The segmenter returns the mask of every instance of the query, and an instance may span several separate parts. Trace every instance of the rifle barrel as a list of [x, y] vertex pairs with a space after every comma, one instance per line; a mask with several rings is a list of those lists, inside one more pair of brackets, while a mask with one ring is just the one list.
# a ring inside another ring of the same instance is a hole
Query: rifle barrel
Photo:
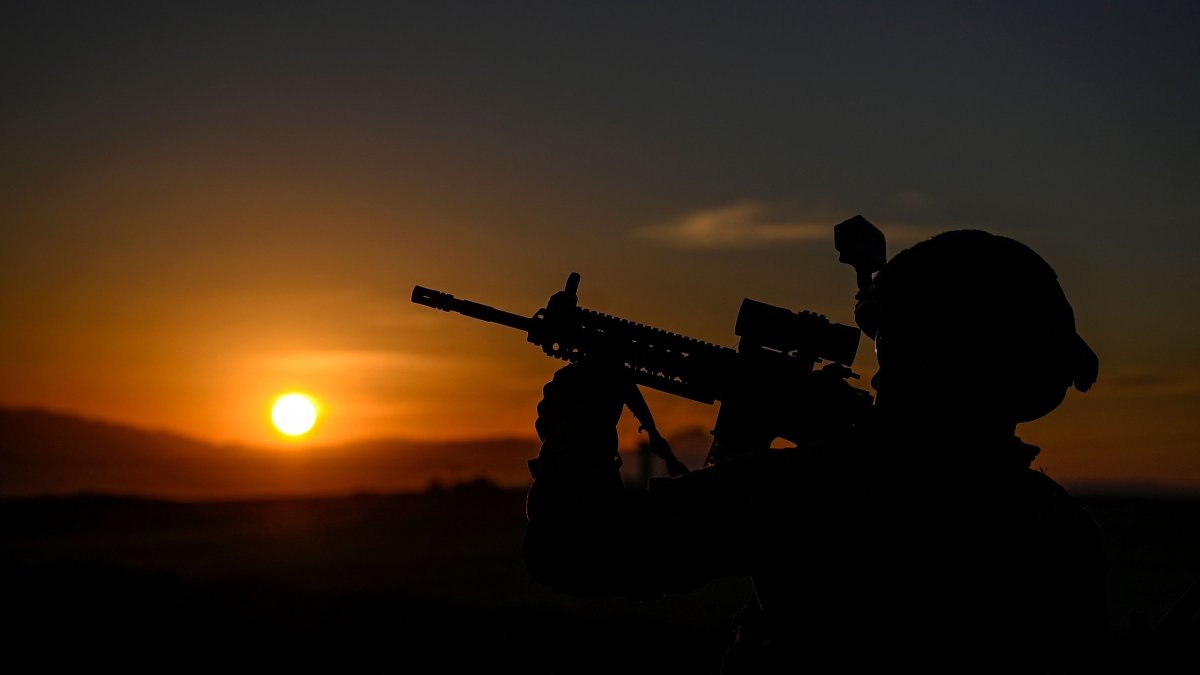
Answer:
[[533, 321], [530, 317], [526, 317], [471, 301], [456, 298], [450, 294], [415, 285], [412, 295], [412, 302], [448, 312], [455, 312], [473, 318], [506, 326], [528, 333]]

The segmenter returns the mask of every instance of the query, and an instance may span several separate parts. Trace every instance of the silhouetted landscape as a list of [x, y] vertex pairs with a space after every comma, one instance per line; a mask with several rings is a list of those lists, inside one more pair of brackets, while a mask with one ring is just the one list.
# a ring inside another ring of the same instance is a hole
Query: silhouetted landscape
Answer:
[[[357, 442], [334, 446], [258, 447], [213, 444], [172, 433], [151, 431], [45, 411], [0, 409], [0, 498], [95, 493], [190, 500], [345, 494], [349, 492], [421, 491], [433, 484], [454, 484], [482, 477], [503, 486], [516, 487], [529, 483], [526, 461], [537, 455], [537, 439], [503, 438], [443, 442], [391, 439]], [[671, 438], [681, 457], [694, 466], [702, 462], [707, 448], [707, 434], [698, 429]]]
[[[111, 665], [123, 670], [202, 672], [223, 671], [394, 672], [436, 662], [440, 671], [505, 664], [533, 673], [649, 668], [682, 658], [702, 670], [712, 670], [725, 646], [730, 618], [744, 601], [748, 582], [728, 579], [698, 594], [657, 603], [576, 600], [539, 587], [527, 575], [521, 559], [524, 493], [481, 482], [423, 494], [192, 504], [100, 497], [10, 501], [0, 505], [0, 544], [7, 611], [19, 624], [7, 634], [7, 643], [47, 669], [67, 665]], [[594, 662], [596, 646], [620, 644], [606, 662]]]
[[[192, 503], [97, 497], [7, 501], [0, 505], [0, 549], [3, 560], [3, 591], [9, 616], [17, 619], [5, 636], [10, 647], [48, 670], [65, 665], [110, 665], [126, 670], [192, 672], [230, 671], [393, 672], [436, 662], [444, 670], [505, 665], [527, 672], [714, 672], [730, 640], [731, 618], [745, 600], [749, 582], [734, 578], [711, 584], [699, 593], [658, 601], [580, 600], [553, 593], [530, 581], [521, 561], [524, 492], [474, 483], [429, 493], [298, 500]], [[1112, 564], [1111, 595], [1114, 627], [1124, 629], [1131, 611], [1141, 611], [1155, 621], [1200, 570], [1200, 502], [1097, 497], [1083, 500], [1106, 528]], [[1199, 624], [1194, 616], [1186, 633], [1193, 649]]]
[[[0, 555], [6, 608], [17, 620], [6, 636], [9, 647], [48, 669], [72, 665], [111, 665], [122, 670], [194, 672], [229, 671], [396, 672], [436, 663], [442, 671], [507, 665], [529, 672], [715, 672], [730, 638], [731, 618], [748, 598], [746, 579], [724, 579], [695, 594], [658, 601], [580, 600], [555, 593], [532, 582], [521, 562], [525, 490], [480, 479], [455, 485], [451, 479], [421, 492], [330, 497], [182, 502], [97, 494], [7, 499], [0, 504]], [[1131, 612], [1140, 611], [1153, 624], [1200, 571], [1200, 499], [1093, 495], [1081, 499], [1106, 530], [1111, 561], [1111, 616], [1114, 629], [1126, 630]], [[107, 445], [77, 447], [82, 462], [121, 452], [123, 442], [136, 441], [141, 452], [157, 447], [165, 456], [201, 458], [213, 448], [181, 439], [36, 414], [6, 412], [2, 447], [6, 485], [37, 485], [29, 473], [36, 451], [12, 445], [18, 429], [35, 428], [46, 445], [101, 435]], [[521, 465], [529, 448], [514, 443], [432, 448], [453, 462], [456, 451]], [[1183, 637], [1194, 647], [1200, 625], [1194, 616]]]

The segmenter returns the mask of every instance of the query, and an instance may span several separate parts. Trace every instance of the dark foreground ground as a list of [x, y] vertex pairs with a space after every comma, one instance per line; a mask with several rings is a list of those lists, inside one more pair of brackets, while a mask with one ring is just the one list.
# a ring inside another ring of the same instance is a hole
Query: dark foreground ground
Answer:
[[[749, 585], [741, 579], [714, 583], [699, 593], [657, 602], [583, 601], [557, 595], [530, 582], [520, 561], [524, 493], [475, 485], [427, 494], [251, 502], [186, 504], [94, 497], [0, 503], [0, 595], [7, 626], [0, 635], [1, 659], [47, 672], [70, 666], [114, 666], [120, 671], [185, 672], [468, 672], [511, 668], [523, 673], [616, 672], [715, 673], [730, 638], [730, 618], [744, 602]], [[1200, 501], [1092, 497], [1084, 501], [1105, 528], [1110, 546], [1113, 625], [1125, 632], [1130, 611], [1142, 611], [1152, 624], [1200, 573]], [[1200, 620], [1194, 618], [1169, 649], [1171, 670], [1200, 664]]]

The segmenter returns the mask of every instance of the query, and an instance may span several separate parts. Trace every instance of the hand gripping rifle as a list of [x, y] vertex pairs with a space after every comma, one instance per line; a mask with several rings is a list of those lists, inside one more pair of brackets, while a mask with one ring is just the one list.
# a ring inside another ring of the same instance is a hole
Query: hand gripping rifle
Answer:
[[[529, 318], [416, 285], [412, 293], [412, 302], [517, 329], [549, 356], [570, 362], [585, 362], [627, 373], [633, 382], [625, 403], [649, 437], [652, 452], [665, 460], [671, 477], [688, 471], [675, 457], [657, 428], [637, 384], [706, 404], [721, 402], [706, 465], [746, 452], [767, 449], [777, 437], [796, 443], [845, 435], [864, 423], [873, 401], [868, 392], [851, 386], [847, 380], [859, 376], [851, 371], [861, 333], [857, 328], [829, 322], [824, 316], [806, 311], [796, 312], [744, 298], [733, 330], [740, 340], [735, 350], [577, 306], [580, 274], [571, 272], [564, 289], [552, 295], [546, 306]], [[883, 263], [883, 234], [858, 215], [835, 228], [835, 239], [843, 261], [856, 266], [861, 290]]]

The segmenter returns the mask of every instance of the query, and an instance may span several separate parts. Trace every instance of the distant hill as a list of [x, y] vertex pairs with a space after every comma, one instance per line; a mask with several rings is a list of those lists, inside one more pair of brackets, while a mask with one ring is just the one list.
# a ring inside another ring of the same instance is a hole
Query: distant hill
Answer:
[[450, 485], [483, 476], [502, 485], [523, 485], [529, 481], [525, 461], [537, 455], [537, 439], [503, 438], [441, 443], [388, 439], [333, 446], [308, 446], [301, 448], [269, 448], [214, 444], [174, 434], [150, 431], [44, 411], [0, 409], [0, 497], [87, 493], [152, 496], [182, 499], [200, 499], [423, 490], [434, 482]]
[[[84, 493], [199, 500], [423, 491], [433, 485], [453, 485], [482, 478], [508, 488], [528, 485], [527, 461], [538, 454], [536, 438], [496, 438], [448, 442], [434, 442], [406, 439], [378, 439], [335, 445], [288, 447], [263, 447], [215, 444], [177, 434], [137, 428], [48, 411], [0, 409], [0, 498], [79, 494]], [[1144, 482], [1065, 482], [1067, 486], [1078, 493], [1195, 497], [1195, 488]], [[712, 437], [699, 427], [672, 434], [669, 440], [677, 456], [689, 467], [701, 467]], [[624, 473], [629, 480], [641, 474], [640, 462], [632, 449], [624, 450]], [[662, 462], [656, 458], [650, 462], [651, 475], [664, 475]]]
[[[527, 461], [538, 454], [536, 438], [500, 438], [447, 442], [431, 442], [406, 439], [380, 439], [336, 445], [276, 448], [215, 444], [172, 433], [159, 432], [39, 410], [0, 409], [0, 498], [89, 493], [199, 500], [423, 490], [433, 484], [451, 485], [483, 477], [502, 486], [519, 487], [529, 484]], [[711, 437], [700, 429], [690, 429], [670, 439], [679, 457], [691, 467], [702, 465]], [[624, 467], [629, 475], [637, 471], [637, 459], [627, 455]], [[652, 469], [661, 473], [661, 461], [654, 459]]]

